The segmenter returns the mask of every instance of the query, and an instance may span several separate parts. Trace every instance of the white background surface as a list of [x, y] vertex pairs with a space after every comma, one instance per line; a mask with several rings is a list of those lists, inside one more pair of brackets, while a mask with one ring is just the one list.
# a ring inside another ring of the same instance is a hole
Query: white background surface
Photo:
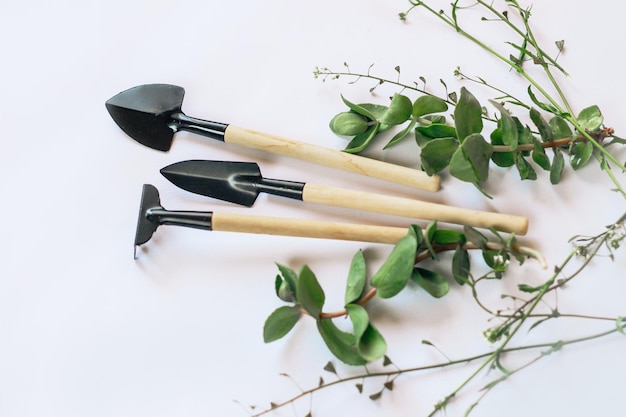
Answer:
[[[515, 172], [500, 169], [488, 186], [495, 199], [488, 202], [473, 187], [444, 178], [444, 189], [435, 195], [221, 143], [179, 132], [170, 153], [155, 152], [128, 139], [109, 118], [103, 103], [113, 95], [135, 85], [158, 82], [182, 85], [187, 91], [183, 109], [188, 115], [226, 122], [339, 149], [346, 143], [327, 129], [329, 119], [344, 108], [339, 99], [340, 92], [353, 101], [384, 101], [395, 90], [383, 88], [371, 98], [367, 81], [350, 86], [347, 80], [323, 83], [311, 76], [316, 65], [340, 69], [346, 60], [354, 71], [364, 71], [373, 62], [378, 73], [394, 78], [397, 64], [408, 81], [424, 75], [434, 89], [442, 77], [453, 90], [460, 87], [451, 74], [456, 66], [523, 95], [526, 83], [425, 14], [413, 14], [405, 25], [396, 16], [408, 6], [404, 1], [321, 0], [314, 2], [265, 1], [60, 1], [4, 4], [0, 20], [3, 56], [0, 109], [2, 122], [0, 178], [2, 234], [0, 248], [0, 417], [82, 416], [247, 416], [235, 401], [262, 406], [286, 399], [298, 389], [279, 373], [290, 373], [304, 389], [316, 385], [320, 375], [333, 380], [322, 368], [331, 357], [310, 320], [302, 321], [291, 335], [269, 346], [262, 342], [262, 325], [267, 315], [281, 304], [272, 291], [277, 261], [298, 269], [306, 263], [315, 271], [327, 293], [328, 305], [340, 306], [348, 263], [358, 248], [366, 249], [372, 272], [391, 249], [386, 245], [232, 234], [162, 227], [133, 261], [132, 244], [142, 183], [157, 185], [165, 208], [225, 211], [403, 226], [408, 220], [332, 209], [262, 196], [251, 210], [185, 193], [162, 178], [157, 170], [170, 163], [193, 158], [257, 161], [265, 176], [363, 189], [467, 207], [528, 215], [532, 228], [523, 242], [541, 249], [553, 268], [570, 249], [567, 240], [574, 234], [596, 233], [623, 214], [625, 204], [595, 165], [574, 173], [567, 169], [562, 184], [552, 188], [543, 174], [537, 183], [520, 183]], [[563, 350], [497, 387], [474, 412], [476, 416], [576, 415], [619, 415], [626, 369], [623, 337], [615, 336]], [[534, 4], [535, 27], [546, 44], [565, 38], [567, 51], [560, 62], [572, 73], [565, 90], [578, 110], [594, 103], [602, 107], [606, 122], [624, 136], [622, 57], [624, 7], [621, 2], [601, 0], [582, 8], [564, 0], [554, 0]], [[420, 342], [428, 338], [453, 360], [490, 349], [480, 334], [490, 325], [465, 288], [454, 287], [447, 297], [436, 301], [413, 287], [393, 300], [372, 302], [372, 318], [389, 342], [389, 356], [403, 368], [440, 362], [445, 358]], [[395, 390], [374, 403], [349, 384], [314, 396], [313, 416], [425, 415], [472, 371], [472, 366], [399, 377]], [[560, 311], [613, 316], [624, 315], [624, 255], [614, 261], [600, 260], [558, 298]], [[522, 344], [585, 335], [612, 325], [563, 320], [520, 338]], [[503, 292], [514, 292], [518, 283], [539, 284], [550, 276], [530, 261], [504, 281], [489, 283], [484, 290], [495, 299]], [[481, 378], [449, 406], [448, 415], [461, 415], [494, 373]], [[415, 145], [408, 143], [393, 151], [370, 153], [391, 162], [416, 166]], [[305, 416], [310, 403], [306, 399], [275, 414]], [[367, 381], [366, 393], [378, 391], [381, 381]], [[499, 47], [497, 25], [487, 35]], [[343, 375], [360, 371], [336, 365]]]

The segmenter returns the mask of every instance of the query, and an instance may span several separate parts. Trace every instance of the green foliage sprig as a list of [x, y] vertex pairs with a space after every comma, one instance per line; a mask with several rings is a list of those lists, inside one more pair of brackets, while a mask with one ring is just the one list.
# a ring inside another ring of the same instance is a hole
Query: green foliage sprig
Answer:
[[[314, 272], [305, 264], [298, 273], [283, 264], [278, 264], [279, 273], [275, 281], [275, 289], [277, 297], [290, 304], [277, 308], [266, 320], [263, 333], [265, 342], [273, 342], [285, 336], [303, 316], [307, 315], [315, 319], [319, 333], [329, 349], [339, 360], [350, 365], [362, 365], [381, 358], [386, 354], [387, 346], [384, 338], [371, 322], [364, 305], [374, 298], [388, 299], [396, 296], [412, 282], [435, 298], [441, 298], [448, 293], [450, 286], [449, 281], [454, 281], [460, 285], [468, 284], [473, 287], [483, 279], [502, 279], [512, 257], [522, 264], [527, 257], [535, 258], [545, 267], [545, 260], [537, 251], [519, 244], [514, 234], [506, 237], [492, 230], [496, 240], [490, 240], [475, 228], [465, 227], [464, 232], [438, 228], [436, 221], [431, 223], [423, 230], [416, 226], [411, 226], [406, 235], [394, 247], [386, 260], [369, 281], [366, 260], [362, 251], [357, 252], [352, 259], [347, 279], [343, 309], [335, 312], [324, 312], [325, 294]], [[428, 260], [438, 261], [441, 252], [452, 252], [449, 278], [421, 264]], [[480, 251], [489, 271], [478, 278], [471, 275], [470, 250]], [[333, 319], [347, 316], [352, 322], [352, 332], [343, 331], [334, 324]]]
[[[331, 360], [323, 369], [337, 378], [327, 382], [321, 375], [318, 384], [308, 389], [299, 388], [300, 392], [289, 399], [271, 403], [270, 407], [254, 413], [253, 417], [259, 417], [323, 390], [330, 389], [340, 384], [353, 383], [360, 394], [365, 392], [364, 383], [367, 379], [377, 380], [384, 377], [383, 385], [368, 396], [372, 400], [379, 400], [387, 391], [393, 391], [396, 379], [403, 375], [418, 373], [436, 369], [451, 368], [478, 362], [477, 366], [466, 379], [434, 406], [429, 417], [445, 410], [447, 406], [485, 370], [497, 371], [490, 381], [480, 387], [477, 399], [469, 405], [466, 415], [470, 413], [488, 393], [501, 383], [544, 358], [561, 350], [566, 346], [579, 344], [617, 334], [626, 335], [626, 316], [610, 317], [601, 317], [588, 314], [573, 314], [560, 311], [557, 305], [546, 303], [545, 295], [559, 291], [573, 282], [593, 259], [599, 256], [613, 260], [615, 252], [621, 248], [626, 238], [626, 213], [603, 231], [593, 236], [576, 236], [571, 239], [572, 249], [563, 262], [555, 268], [551, 276], [542, 285], [532, 286], [521, 283], [517, 288], [529, 298], [506, 295], [515, 307], [506, 310], [489, 308], [479, 299], [477, 283], [489, 276], [499, 278], [504, 270], [496, 268], [489, 274], [475, 281], [469, 273], [465, 282], [469, 285], [478, 304], [500, 322], [484, 331], [484, 335], [490, 343], [501, 342], [496, 348], [487, 352], [455, 360], [447, 359], [443, 362], [417, 367], [400, 367], [386, 355], [381, 358], [382, 370], [374, 371], [365, 368], [365, 372], [342, 377]], [[511, 347], [511, 340], [526, 326], [530, 332], [552, 320], [590, 320], [613, 323], [611, 327], [599, 332], [569, 339], [561, 339], [557, 337], [555, 341]], [[360, 285], [350, 285], [364, 264], [353, 261], [346, 291], [346, 301], [362, 291]], [[538, 353], [521, 365], [510, 367], [505, 364], [508, 356], [525, 351]], [[295, 277], [295, 272], [280, 266], [282, 276], [277, 277], [277, 288], [281, 287], [287, 276]], [[316, 307], [313, 311], [327, 320], [337, 315], [333, 314], [324, 315]], [[423, 344], [441, 351], [434, 343], [423, 339]], [[293, 309], [300, 318], [302, 307], [296, 304]], [[311, 280], [309, 269], [304, 267], [305, 280]], [[499, 261], [500, 266], [506, 267], [506, 262]], [[278, 326], [280, 321], [275, 321], [271, 326]], [[277, 311], [291, 307], [281, 307]], [[350, 314], [343, 311], [340, 315]]]
[[[446, 83], [440, 79], [446, 93], [439, 95], [426, 89], [426, 80], [420, 76], [420, 82], [404, 83], [400, 81], [400, 66], [395, 67], [399, 80], [391, 80], [371, 75], [371, 68], [364, 74], [352, 73], [346, 63], [346, 71], [336, 72], [325, 67], [314, 70], [315, 77], [336, 79], [342, 76], [371, 79], [376, 82], [370, 92], [385, 82], [402, 88], [385, 104], [362, 103], [355, 104], [342, 97], [349, 110], [336, 115], [330, 122], [330, 129], [338, 135], [351, 137], [344, 151], [354, 153], [363, 152], [377, 136], [393, 127], [403, 125], [402, 129], [385, 145], [387, 149], [413, 135], [420, 150], [419, 159], [421, 167], [431, 176], [448, 168], [451, 175], [463, 181], [473, 183], [480, 189], [488, 178], [490, 163], [503, 167], [516, 167], [521, 180], [537, 180], [537, 169], [549, 170], [551, 183], [556, 184], [560, 181], [566, 158], [574, 170], [578, 170], [595, 158], [607, 173], [611, 164], [626, 173], [625, 164], [619, 161], [607, 149], [614, 144], [626, 144], [625, 140], [614, 135], [614, 129], [605, 126], [602, 112], [596, 104], [575, 113], [553, 74], [553, 70], [567, 74], [554, 58], [539, 45], [529, 23], [532, 10], [523, 8], [514, 0], [504, 2], [520, 17], [521, 24], [516, 24], [507, 12], [500, 12], [490, 3], [480, 0], [468, 7], [481, 7], [491, 14], [491, 18], [505, 23], [520, 42], [506, 42], [511, 49], [508, 56], [489, 47], [460, 26], [459, 14], [462, 10], [458, 0], [452, 3], [450, 13], [430, 7], [426, 2], [413, 0], [409, 11], [400, 15], [403, 20], [415, 9], [424, 9], [507, 65], [526, 80], [528, 99], [519, 99], [481, 78], [467, 77], [458, 67], [453, 74], [459, 78], [477, 83], [496, 91], [498, 95], [489, 101], [492, 111], [482, 105], [465, 86], [458, 92], [449, 92]], [[523, 66], [529, 59], [547, 75], [556, 97], [549, 93]], [[401, 92], [411, 90], [422, 95], [413, 101]], [[556, 41], [558, 55], [563, 50], [564, 41]], [[524, 114], [514, 115], [511, 106], [523, 109]], [[617, 190], [626, 195], [620, 183], [614, 180]], [[487, 132], [483, 122], [488, 122], [492, 125]], [[452, 107], [452, 114], [444, 114]]]
[[[486, 110], [466, 87], [462, 87], [454, 106], [453, 123], [449, 123], [445, 115], [439, 114], [448, 110], [448, 103], [441, 98], [427, 95], [420, 96], [413, 103], [408, 96], [396, 93], [387, 106], [368, 103], [354, 104], [343, 97], [343, 102], [349, 107], [349, 111], [337, 114], [330, 122], [331, 131], [339, 135], [353, 136], [344, 150], [355, 154], [366, 149], [378, 135], [395, 126], [406, 124], [386, 145], [387, 149], [407, 138], [412, 132], [420, 151], [420, 163], [425, 172], [432, 176], [447, 168], [452, 176], [480, 187], [488, 179], [490, 162], [501, 167], [516, 167], [522, 180], [537, 180], [536, 167], [550, 172], [550, 180], [554, 185], [560, 181], [566, 154], [572, 169], [578, 170], [587, 164], [595, 154], [596, 158], [602, 160], [603, 156], [586, 136], [590, 136], [603, 149], [615, 143], [626, 143], [623, 139], [613, 136], [613, 129], [603, 126], [603, 116], [598, 106], [591, 106], [582, 110], [576, 118], [577, 124], [583, 128], [586, 134], [574, 134], [569, 122], [559, 114], [546, 121], [538, 109], [531, 107], [528, 115], [534, 124], [532, 128], [522, 123], [519, 117], [512, 115], [499, 101], [489, 101], [499, 113], [496, 120], [496, 126], [489, 135], [489, 142], [483, 136], [483, 120], [486, 116]], [[552, 150], [552, 159], [546, 152], [547, 148]]]

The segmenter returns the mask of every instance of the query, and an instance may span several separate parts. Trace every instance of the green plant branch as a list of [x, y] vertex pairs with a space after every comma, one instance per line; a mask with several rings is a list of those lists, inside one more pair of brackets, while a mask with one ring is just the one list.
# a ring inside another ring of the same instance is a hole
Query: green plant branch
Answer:
[[325, 67], [317, 67], [314, 71], [314, 77], [331, 77], [335, 78], [342, 77], [355, 77], [356, 79], [350, 83], [356, 83], [361, 78], [369, 79], [376, 82], [376, 86], [384, 84], [390, 84], [399, 87], [404, 90], [405, 89], [417, 92], [426, 95], [439, 98], [445, 101], [449, 105], [454, 106], [457, 104], [448, 97], [439, 96], [422, 88], [418, 87], [417, 81], [412, 86], [399, 81], [374, 75], [370, 73], [362, 73], [349, 71], [333, 71]]
[[[560, 147], [566, 147], [576, 142], [584, 142], [588, 140], [586, 136], [580, 135], [575, 138], [563, 138], [541, 143], [542, 148], [544, 149]], [[610, 128], [605, 128], [592, 135], [598, 143], [611, 136], [614, 132], [614, 130]], [[492, 152], [511, 152], [510, 146], [504, 145], [492, 145]], [[531, 151], [535, 149], [535, 144], [522, 144], [517, 146], [516, 151]]]
[[[527, 34], [514, 24], [511, 21], [508, 17], [503, 14], [493, 7], [492, 3], [488, 3], [482, 0], [476, 0], [476, 3], [482, 5], [486, 9], [496, 16], [499, 20], [503, 22], [508, 26], [515, 32], [525, 41], [527, 37]], [[541, 55], [566, 76], [570, 75], [557, 63], [556, 59], [551, 58], [550, 56], [543, 51], [543, 49], [538, 47], [539, 45], [535, 44], [534, 46]]]
[[[491, 351], [465, 358], [456, 360], [449, 360], [431, 365], [406, 368], [397, 368], [389, 371], [369, 372], [362, 374], [340, 378], [334, 381], [324, 383], [312, 388], [304, 390], [297, 386], [300, 391], [300, 393], [282, 402], [272, 403], [272, 407], [252, 415], [252, 417], [259, 417], [265, 415], [315, 393], [341, 384], [368, 379], [385, 377], [389, 378], [414, 373], [472, 363], [485, 358], [491, 358], [495, 356], [524, 351], [540, 349], [553, 349], [558, 346], [560, 350], [563, 347], [582, 343], [609, 336], [622, 331], [616, 327], [606, 331], [582, 337], [548, 343], [543, 343], [513, 347]], [[619, 321], [620, 317], [609, 319], [613, 321]], [[452, 398], [453, 394], [446, 397]], [[523, 366], [517, 370], [522, 370]]]
[[[509, 3], [513, 4], [521, 16], [525, 26], [526, 32], [526, 39], [531, 43], [537, 54], [538, 61], [537, 64], [541, 66], [548, 77], [552, 85], [555, 89], [567, 111], [568, 114], [572, 115], [574, 113], [562, 89], [552, 73], [550, 67], [546, 61], [547, 56], [540, 47], [529, 24], [529, 19], [530, 11], [528, 10], [524, 11], [516, 0], [510, 0]], [[479, 3], [484, 4], [480, 0]]]
[[494, 350], [490, 356], [455, 389], [439, 403], [435, 407], [434, 411], [430, 414], [431, 416], [441, 409], [464, 388], [483, 370], [499, 357], [522, 327], [531, 316], [536, 308], [543, 299], [546, 294], [559, 288], [571, 281], [583, 271], [598, 253], [600, 249], [606, 245], [608, 241], [614, 237], [614, 231], [619, 228], [623, 228], [623, 224], [626, 218], [626, 212], [612, 225], [604, 233], [590, 238], [586, 246], [587, 250], [583, 263], [571, 274], [566, 278], [561, 279], [557, 281], [557, 279], [570, 261], [580, 254], [580, 247], [575, 247], [555, 270], [552, 276], [542, 285], [538, 289], [537, 294], [517, 309], [517, 312], [508, 319], [492, 334], [505, 337], [498, 349]]
[[[535, 259], [544, 270], [548, 267], [547, 262], [545, 258], [541, 253], [534, 249], [526, 246], [515, 244], [513, 248], [517, 254], [526, 257]], [[371, 288], [363, 294], [363, 296], [354, 303], [363, 306], [373, 299], [377, 293], [377, 288]], [[321, 312], [319, 318], [322, 319], [332, 319], [347, 316], [348, 312], [346, 309], [330, 312]], [[458, 244], [433, 244], [432, 250], [436, 253], [442, 253], [448, 251], [453, 251], [458, 248]], [[432, 259], [432, 252], [428, 249], [417, 254], [415, 260], [415, 265], [428, 259]], [[507, 250], [503, 244], [494, 242], [488, 242], [484, 245], [487, 249], [496, 251]], [[467, 242], [461, 247], [465, 250], [481, 250], [478, 246], [471, 242]], [[306, 310], [302, 309], [302, 314], [308, 314]]]
[[[442, 11], [436, 11], [424, 2], [417, 0], [412, 0], [411, 3], [415, 6], [420, 6], [424, 8], [447, 25], [452, 28], [458, 33], [489, 53], [490, 54], [512, 68], [517, 72], [531, 84], [553, 106], [558, 114], [566, 114], [566, 112], [558, 102], [527, 72], [517, 63], [506, 57], [461, 28], [455, 18], [457, 6], [459, 0], [457, 0], [452, 4], [453, 12], [453, 17], [450, 17]], [[410, 10], [414, 8], [413, 6]]]

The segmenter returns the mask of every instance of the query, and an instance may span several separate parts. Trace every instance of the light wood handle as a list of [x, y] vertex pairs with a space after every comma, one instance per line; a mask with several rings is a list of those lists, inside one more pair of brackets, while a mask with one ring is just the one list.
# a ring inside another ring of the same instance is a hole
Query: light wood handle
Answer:
[[303, 160], [314, 163], [380, 179], [428, 191], [438, 191], [440, 187], [440, 176], [428, 176], [425, 172], [380, 161], [316, 145], [299, 142], [235, 126], [230, 125], [225, 129], [224, 142], [230, 143]]
[[480, 211], [397, 197], [331, 187], [307, 183], [303, 190], [303, 201], [386, 214], [428, 220], [434, 220], [482, 228], [493, 228], [500, 231], [520, 235], [526, 235], [528, 228], [528, 219], [521, 216]]
[[212, 217], [212, 230], [219, 231], [238, 232], [273, 235], [318, 238], [340, 240], [395, 244], [408, 233], [408, 228], [364, 225], [307, 220], [244, 215], [228, 213], [214, 213]]

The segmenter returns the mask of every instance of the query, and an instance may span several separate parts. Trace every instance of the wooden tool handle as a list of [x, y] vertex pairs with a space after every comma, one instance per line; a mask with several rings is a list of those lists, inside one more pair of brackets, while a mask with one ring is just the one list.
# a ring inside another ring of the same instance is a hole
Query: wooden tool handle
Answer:
[[440, 186], [440, 178], [436, 176], [428, 176], [425, 172], [375, 160], [360, 156], [311, 144], [299, 142], [235, 126], [230, 125], [225, 129], [224, 142], [230, 143], [303, 160], [310, 162], [372, 177], [386, 180], [391, 182], [429, 191], [437, 191]]
[[304, 187], [302, 197], [304, 201], [328, 205], [393, 215], [428, 220], [434, 220], [483, 228], [488, 228], [492, 227], [497, 230], [522, 235], [526, 234], [528, 229], [528, 218], [512, 215], [466, 209], [404, 198], [336, 188], [307, 183]]
[[408, 228], [377, 226], [363, 225], [307, 220], [244, 215], [228, 213], [213, 213], [212, 220], [212, 230], [217, 231], [240, 232], [260, 234], [317, 238], [354, 241], [395, 244], [408, 233]]

